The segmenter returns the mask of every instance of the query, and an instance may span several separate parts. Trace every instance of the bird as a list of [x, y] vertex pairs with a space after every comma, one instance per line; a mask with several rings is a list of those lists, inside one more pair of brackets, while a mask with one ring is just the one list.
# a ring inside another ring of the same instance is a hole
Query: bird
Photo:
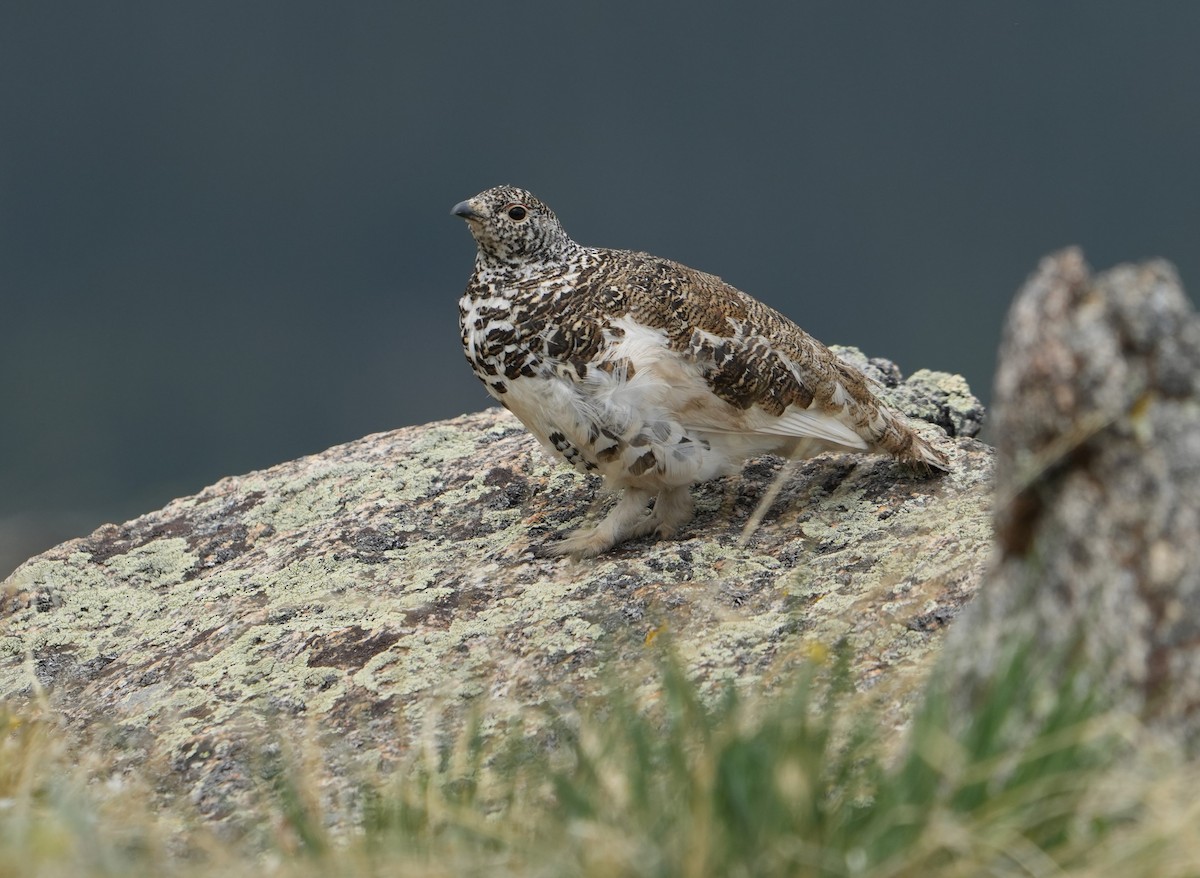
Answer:
[[551, 553], [579, 558], [598, 556], [624, 541], [653, 534], [662, 539], [675, 537], [694, 513], [690, 486], [739, 471], [747, 459], [769, 453], [799, 460], [826, 451], [880, 453], [927, 469], [949, 471], [948, 458], [874, 393], [870, 380], [783, 314], [711, 274], [643, 252], [582, 246], [570, 237], [551, 208], [525, 189], [503, 184], [454, 205], [452, 214], [465, 220], [477, 246], [474, 271], [459, 302], [461, 338], [466, 359], [491, 396], [518, 418], [550, 454], [582, 472], [598, 476], [621, 496], [597, 526], [581, 528], [548, 548]]

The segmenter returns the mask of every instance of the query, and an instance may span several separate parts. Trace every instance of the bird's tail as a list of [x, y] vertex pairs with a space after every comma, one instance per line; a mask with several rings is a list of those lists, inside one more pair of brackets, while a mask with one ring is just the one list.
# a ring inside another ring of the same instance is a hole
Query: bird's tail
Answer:
[[915, 430], [906, 417], [894, 411], [883, 410], [884, 428], [875, 443], [875, 450], [889, 454], [898, 459], [944, 472], [949, 472], [952, 468], [949, 459], [945, 453], [935, 447]]

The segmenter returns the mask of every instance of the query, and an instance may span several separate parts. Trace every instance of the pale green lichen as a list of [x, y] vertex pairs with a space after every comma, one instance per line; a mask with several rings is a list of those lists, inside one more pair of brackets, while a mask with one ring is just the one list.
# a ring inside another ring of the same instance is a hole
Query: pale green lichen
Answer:
[[[914, 667], [933, 640], [900, 621], [938, 605], [975, 574], [986, 553], [989, 456], [981, 447], [965, 447], [971, 465], [939, 482], [897, 481], [897, 471], [864, 464], [831, 489], [820, 487], [827, 463], [813, 462], [746, 548], [737, 547], [742, 521], [727, 520], [743, 486], [735, 478], [699, 491], [697, 521], [675, 542], [635, 544], [585, 563], [539, 557], [534, 547], [611, 501], [595, 492], [595, 482], [551, 463], [509, 415], [489, 413], [372, 438], [218, 485], [114, 533], [100, 533], [61, 554], [29, 562], [4, 587], [31, 595], [29, 606], [8, 615], [1, 640], [0, 693], [16, 693], [28, 685], [24, 656], [47, 662], [42, 675], [56, 680], [62, 706], [73, 715], [147, 730], [164, 759], [193, 746], [197, 735], [238, 738], [264, 723], [323, 722], [335, 742], [353, 738], [360, 753], [392, 754], [406, 744], [395, 728], [418, 728], [476, 703], [493, 734], [516, 722], [533, 735], [550, 721], [532, 705], [580, 702], [596, 691], [606, 661], [639, 662], [663, 631], [684, 665], [712, 693], [729, 681], [748, 687], [817, 644], [826, 652], [847, 636], [862, 658], [854, 667], [864, 681], [882, 661]], [[51, 648], [71, 650], [79, 677], [62, 676], [50, 660]], [[395, 713], [377, 726], [356, 720], [355, 706]], [[495, 497], [493, 470], [518, 487], [514, 498]], [[866, 493], [886, 491], [889, 517], [881, 521]], [[37, 612], [38, 594], [53, 592], [53, 610]], [[94, 658], [111, 665], [81, 667]]]

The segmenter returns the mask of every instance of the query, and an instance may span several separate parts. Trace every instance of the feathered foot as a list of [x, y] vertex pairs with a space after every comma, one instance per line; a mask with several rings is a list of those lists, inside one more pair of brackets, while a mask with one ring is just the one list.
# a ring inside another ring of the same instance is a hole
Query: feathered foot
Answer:
[[689, 487], [683, 486], [660, 491], [652, 511], [646, 510], [653, 492], [636, 488], [628, 488], [605, 518], [595, 527], [578, 530], [560, 542], [546, 547], [554, 555], [568, 555], [577, 559], [596, 556], [627, 540], [654, 533], [661, 538], [672, 538], [692, 514], [692, 500]]

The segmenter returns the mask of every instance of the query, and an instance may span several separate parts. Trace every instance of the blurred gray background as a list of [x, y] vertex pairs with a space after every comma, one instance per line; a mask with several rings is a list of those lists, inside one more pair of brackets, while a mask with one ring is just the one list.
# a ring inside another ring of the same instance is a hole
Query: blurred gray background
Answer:
[[470, 272], [475, 247], [452, 204], [502, 181], [527, 186], [555, 208], [568, 231], [583, 243], [650, 250], [717, 274], [787, 313], [825, 342], [854, 344], [902, 365], [960, 371], [987, 397], [1000, 325], [1011, 295], [1045, 252], [1079, 242], [1095, 267], [1161, 254], [1194, 286], [1200, 282], [1200, 3], [1022, 2], [570, 3], [65, 2], [6, 2], [0, 28], [0, 577], [28, 555], [108, 521], [122, 521], [217, 480], [380, 431], [484, 408], [488, 400], [461, 358], [455, 303]]

